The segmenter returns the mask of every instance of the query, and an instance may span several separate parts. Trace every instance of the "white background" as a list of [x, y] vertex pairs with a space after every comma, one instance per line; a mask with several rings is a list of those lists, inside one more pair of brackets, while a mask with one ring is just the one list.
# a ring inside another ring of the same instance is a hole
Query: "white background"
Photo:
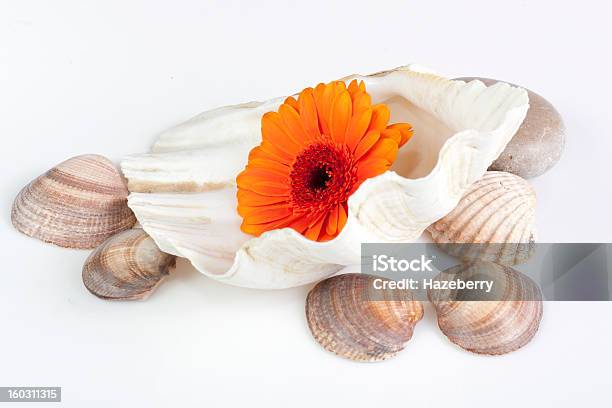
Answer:
[[612, 241], [610, 163], [612, 159], [611, 63], [609, 49], [611, 11], [608, 1], [377, 1], [341, 3], [325, 1], [273, 2], [261, 1], [0, 1], [0, 248], [0, 386], [63, 386], [63, 406], [78, 407], [296, 406], [315, 407], [374, 406], [532, 406], [609, 405], [612, 355], [612, 303], [547, 303], [540, 331], [531, 343], [514, 354], [494, 358], [472, 355], [451, 344], [438, 330], [430, 306], [405, 351], [394, 359], [379, 364], [359, 364], [331, 355], [311, 339], [302, 308], [309, 287], [270, 292], [229, 287], [203, 277], [181, 260], [177, 272], [145, 303], [117, 303], [102, 301], [87, 293], [80, 280], [81, 266], [89, 252], [57, 248], [18, 234], [10, 225], [10, 205], [21, 187], [51, 166], [78, 153], [100, 153], [116, 161], [126, 154], [146, 151], [159, 132], [205, 109], [288, 94], [307, 86], [355, 73], [370, 73], [416, 61], [449, 76], [481, 75], [518, 83], [546, 96], [563, 114], [568, 130], [567, 148], [561, 162], [550, 172], [532, 181], [538, 194], [538, 223], [541, 242]]

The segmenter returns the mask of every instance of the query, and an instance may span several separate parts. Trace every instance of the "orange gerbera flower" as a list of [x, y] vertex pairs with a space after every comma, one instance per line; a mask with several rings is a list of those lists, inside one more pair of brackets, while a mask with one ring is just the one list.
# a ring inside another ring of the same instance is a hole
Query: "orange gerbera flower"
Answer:
[[347, 201], [364, 180], [381, 174], [389, 168], [396, 158], [398, 150], [412, 135], [412, 125], [400, 123], [387, 126], [391, 114], [385, 104], [372, 105], [364, 83], [353, 80], [348, 87], [341, 81], [317, 85], [315, 89], [307, 88], [300, 93], [297, 99], [290, 97], [279, 107], [278, 112], [268, 112], [262, 118], [262, 143], [250, 151], [247, 167], [237, 176], [238, 194], [238, 213], [244, 218], [241, 228], [244, 232], [258, 236], [266, 231], [287, 227], [292, 228], [312, 240], [323, 241], [330, 240], [339, 234], [347, 220]]

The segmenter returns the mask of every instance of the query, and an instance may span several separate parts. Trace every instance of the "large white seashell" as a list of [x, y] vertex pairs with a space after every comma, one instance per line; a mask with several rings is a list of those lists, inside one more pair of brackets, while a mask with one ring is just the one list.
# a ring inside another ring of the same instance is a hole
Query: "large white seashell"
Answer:
[[489, 87], [478, 81], [468, 83], [450, 80], [409, 67], [404, 67], [370, 76], [353, 76], [342, 79], [348, 82], [355, 78], [364, 81], [373, 103], [386, 103], [392, 111], [391, 122], [411, 122], [415, 131], [413, 138], [400, 152], [391, 171], [366, 181], [350, 198], [348, 220], [342, 232], [333, 240], [321, 243], [311, 241], [291, 229], [269, 231], [256, 238], [242, 233], [239, 228], [241, 219], [236, 210], [236, 176], [246, 165], [249, 151], [261, 142], [261, 116], [266, 112], [277, 109], [284, 99], [226, 107], [204, 113], [162, 134], [150, 153], [127, 157], [121, 164], [131, 192], [128, 202], [143, 227], [163, 251], [186, 258], [202, 273], [231, 284], [259, 288], [285, 288], [309, 283], [330, 275], [346, 265], [360, 263], [360, 243], [365, 242], [410, 242], [418, 238], [429, 225], [452, 210], [466, 189], [483, 175], [490, 164], [502, 151], [522, 122], [529, 106], [526, 91], [501, 82]]

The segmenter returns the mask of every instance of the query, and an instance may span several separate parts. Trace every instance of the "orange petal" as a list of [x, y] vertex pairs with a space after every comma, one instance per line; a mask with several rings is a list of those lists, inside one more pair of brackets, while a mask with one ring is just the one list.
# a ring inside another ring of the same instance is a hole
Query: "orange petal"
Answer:
[[292, 214], [283, 218], [273, 221], [265, 223], [256, 224], [250, 223], [245, 220], [241, 226], [241, 230], [246, 233], [258, 236], [264, 232], [276, 229], [284, 228], [289, 226], [302, 216], [298, 214]]
[[287, 175], [281, 175], [273, 171], [263, 168], [251, 168], [247, 167], [247, 169], [239, 174], [236, 179], [236, 182], [239, 187], [248, 189], [253, 184], [263, 181], [271, 181], [276, 182], [280, 184], [289, 184], [290, 181]]
[[397, 157], [398, 147], [397, 143], [394, 140], [386, 138], [382, 138], [376, 142], [376, 143], [367, 153], [361, 160], [366, 161], [373, 159], [383, 159], [389, 163], [393, 163]]
[[372, 107], [372, 117], [370, 125], [369, 130], [376, 129], [382, 131], [386, 126], [389, 120], [390, 116], [390, 112], [388, 106], [381, 104], [379, 104]]
[[393, 140], [398, 146], [401, 140], [401, 135], [398, 129], [392, 129], [388, 127], [381, 131], [381, 137], [383, 138], [387, 138]]
[[299, 144], [299, 146], [303, 146], [307, 144], [312, 138], [308, 135], [303, 126], [300, 120], [300, 116], [297, 111], [290, 106], [285, 104], [280, 106], [279, 111], [285, 126], [292, 138], [294, 142]]
[[290, 175], [290, 167], [279, 162], [262, 157], [254, 157], [249, 159], [248, 163], [247, 168], [251, 168], [262, 167], [283, 175]]
[[296, 155], [298, 154], [299, 150], [294, 154], [289, 153], [277, 147], [277, 144], [267, 140], [263, 140], [259, 147], [268, 154], [273, 157], [278, 161], [284, 164], [289, 165], [292, 163]]
[[323, 232], [319, 235], [318, 242], [325, 242], [333, 239], [339, 234], [330, 235], [325, 232]]
[[269, 153], [261, 148], [261, 146], [258, 146], [254, 148], [249, 152], [249, 156], [248, 158], [249, 162], [252, 160], [259, 159], [272, 161], [282, 163], [282, 162], [283, 161], [279, 160], [279, 157]]
[[333, 88], [331, 85], [319, 84], [314, 90], [315, 103], [316, 105], [319, 124], [319, 129], [320, 127], [322, 133], [326, 135], [330, 135], [329, 128], [329, 114], [331, 109], [331, 105], [333, 94]]
[[348, 125], [352, 114], [352, 103], [350, 95], [347, 91], [343, 91], [336, 96], [332, 105], [332, 108], [330, 116], [331, 137], [338, 143], [344, 143]]
[[297, 219], [301, 216], [298, 214], [293, 214], [277, 221], [272, 222], [267, 224], [267, 230], [270, 230], [283, 228], [288, 227]]
[[240, 228], [244, 233], [256, 236], [260, 236], [262, 233], [266, 231], [265, 226], [263, 225], [257, 225], [247, 224], [245, 220], [243, 220], [243, 221]]
[[259, 194], [270, 196], [285, 197], [289, 196], [289, 185], [270, 181], [259, 181], [261, 182], [254, 183], [249, 186], [248, 189]]
[[352, 99], [354, 100], [356, 99], [358, 95], [363, 94], [366, 92], [366, 88], [364, 82], [362, 81], [358, 81], [355, 79], [353, 80], [352, 80], [347, 89], [348, 90], [350, 94]]
[[330, 118], [334, 101], [337, 95], [342, 92], [346, 88], [343, 82], [337, 81], [326, 85], [322, 84], [317, 85], [314, 91], [315, 101], [317, 108], [317, 112], [319, 121], [319, 125], [322, 133], [328, 136], [331, 136]]
[[358, 92], [353, 98], [353, 112], [355, 112], [368, 108], [372, 109], [371, 108], [372, 106], [371, 101], [371, 97], [367, 94], [362, 92]]
[[247, 224], [259, 224], [268, 223], [276, 221], [283, 219], [292, 214], [291, 209], [286, 207], [287, 206], [285, 203], [285, 207], [281, 206], [277, 207], [273, 206], [260, 207], [250, 210], [246, 211], [248, 214], [242, 214]]
[[399, 131], [401, 136], [401, 139], [399, 145], [400, 147], [404, 145], [413, 135], [413, 130], [412, 125], [411, 125], [407, 123], [397, 123], [389, 126], [387, 128], [391, 129], [395, 129]]
[[258, 236], [265, 232], [276, 229], [283, 228], [291, 222], [293, 214], [282, 219], [277, 220], [267, 223], [258, 224], [254, 224], [248, 223], [245, 219], [241, 225], [241, 230], [246, 233], [253, 235]]
[[[247, 205], [239, 206], [238, 211], [241, 216], [246, 217], [253, 215], [259, 215], [267, 211], [280, 210], [291, 208], [291, 204], [287, 201], [282, 201], [282, 202], [266, 205], [259, 206], [255, 206]], [[249, 221], [249, 223], [255, 223], [250, 221]]]
[[329, 214], [327, 221], [326, 230], [327, 234], [334, 236], [336, 233], [338, 229], [338, 219], [339, 205], [338, 205], [330, 211]]
[[359, 85], [357, 80], [355, 79], [353, 79], [350, 83], [347, 89], [352, 99], [354, 99], [355, 94], [360, 91]]
[[363, 137], [370, 123], [372, 111], [368, 106], [352, 116], [347, 132], [346, 137], [346, 144], [350, 151], [354, 151], [355, 148], [360, 141]]
[[308, 88], [300, 93], [298, 100], [300, 108], [300, 117], [304, 130], [311, 139], [317, 139], [320, 135], [319, 122], [318, 120], [317, 109], [312, 88]]
[[237, 193], [238, 205], [239, 208], [243, 206], [242, 203], [248, 203], [248, 206], [264, 206], [278, 203], [286, 201], [288, 197], [278, 196], [270, 196], [262, 195], [258, 193], [251, 191], [247, 189], [239, 189]]
[[366, 134], [361, 140], [358, 144], [354, 152], [354, 159], [359, 160], [362, 156], [368, 152], [380, 138], [380, 132], [377, 130], [369, 130]]
[[313, 220], [316, 221], [317, 217], [310, 214], [301, 214], [288, 226], [302, 234], [306, 231], [306, 230], [313, 222]]
[[[262, 116], [262, 141], [270, 143], [279, 149], [291, 156], [295, 156], [299, 151], [301, 147], [301, 143], [286, 126], [280, 113], [274, 112], [268, 112]], [[286, 107], [286, 109], [293, 110], [289, 105], [282, 104], [281, 108]]]
[[326, 219], [325, 213], [324, 213], [319, 216], [319, 217], [314, 224], [307, 229], [305, 233], [306, 237], [312, 240], [318, 240], [319, 235], [321, 231], [323, 224]]
[[290, 96], [285, 99], [284, 104], [286, 104], [290, 106], [296, 110], [299, 114], [299, 106], [298, 101], [292, 96]]
[[337, 228], [338, 232], [342, 231], [346, 223], [348, 217], [347, 212], [348, 212], [346, 208], [344, 207], [348, 204], [344, 203], [340, 205], [339, 205], [338, 226]]
[[357, 164], [357, 176], [360, 180], [364, 180], [381, 174], [388, 170], [391, 164], [385, 160], [375, 159], [370, 159], [372, 160], [363, 161]]

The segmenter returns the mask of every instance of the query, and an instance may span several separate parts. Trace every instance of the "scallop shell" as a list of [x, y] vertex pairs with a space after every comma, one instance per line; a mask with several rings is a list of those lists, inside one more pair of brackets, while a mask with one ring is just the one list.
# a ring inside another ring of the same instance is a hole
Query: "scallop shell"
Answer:
[[454, 290], [438, 291], [428, 290], [428, 295], [436, 309], [439, 327], [450, 341], [469, 351], [480, 354], [497, 355], [505, 354], [521, 348], [531, 340], [537, 332], [542, 316], [542, 296], [539, 287], [528, 277], [509, 267], [487, 262], [477, 262], [472, 264], [462, 264], [441, 273], [434, 279], [439, 280], [479, 280], [483, 279], [492, 280], [495, 294], [491, 294], [489, 298], [494, 300], [460, 300], [470, 296], [463, 292]]
[[428, 228], [434, 242], [448, 253], [463, 259], [477, 259], [511, 265], [525, 262], [534, 252], [536, 195], [534, 191], [526, 181], [518, 176], [505, 172], [489, 171], [480, 180], [473, 184], [459, 202], [455, 209]]
[[175, 266], [175, 257], [164, 253], [160, 251], [153, 240], [142, 229], [131, 229], [122, 232], [108, 239], [89, 256], [84, 265], [82, 275], [84, 285], [91, 293], [103, 299], [126, 300], [142, 300], [147, 298], [157, 287], [169, 273], [169, 268]]
[[352, 360], [361, 361], [380, 361], [394, 356], [403, 349], [412, 336], [415, 324], [423, 317], [423, 305], [415, 299], [409, 290], [383, 291], [374, 292], [373, 282], [376, 276], [360, 274], [345, 274], [329, 278], [319, 283], [309, 292], [306, 302], [306, 315], [309, 327], [316, 341], [329, 351]]
[[478, 81], [468, 82], [448, 80], [410, 66], [367, 76], [353, 76], [343, 79], [348, 82], [353, 79], [363, 80], [374, 103], [385, 103], [391, 108], [391, 122], [410, 122], [415, 130], [414, 136], [400, 151], [392, 170], [364, 182], [348, 201], [348, 221], [336, 239], [323, 243], [311, 241], [290, 228], [269, 231], [256, 238], [240, 232], [241, 219], [236, 210], [236, 175], [246, 166], [249, 151], [261, 142], [261, 118], [264, 113], [278, 108], [284, 98], [227, 107], [204, 113], [162, 134], [154, 145], [152, 153], [129, 156], [122, 163], [122, 169], [129, 182], [129, 204], [141, 224], [163, 251], [186, 258], [202, 273], [217, 280], [240, 286], [270, 289], [293, 287], [317, 281], [333, 274], [347, 265], [360, 264], [360, 245], [364, 242], [410, 242], [416, 240], [429, 225], [452, 210], [467, 188], [482, 176], [490, 164], [502, 151], [520, 125], [529, 106], [527, 92], [501, 82], [489, 87]]
[[127, 205], [128, 192], [120, 173], [110, 160], [98, 155], [82, 155], [67, 160], [51, 169], [23, 188], [14, 201], [11, 214], [12, 222], [16, 229], [29, 236], [64, 247], [85, 249], [94, 248], [109, 237], [134, 225], [137, 219]]

